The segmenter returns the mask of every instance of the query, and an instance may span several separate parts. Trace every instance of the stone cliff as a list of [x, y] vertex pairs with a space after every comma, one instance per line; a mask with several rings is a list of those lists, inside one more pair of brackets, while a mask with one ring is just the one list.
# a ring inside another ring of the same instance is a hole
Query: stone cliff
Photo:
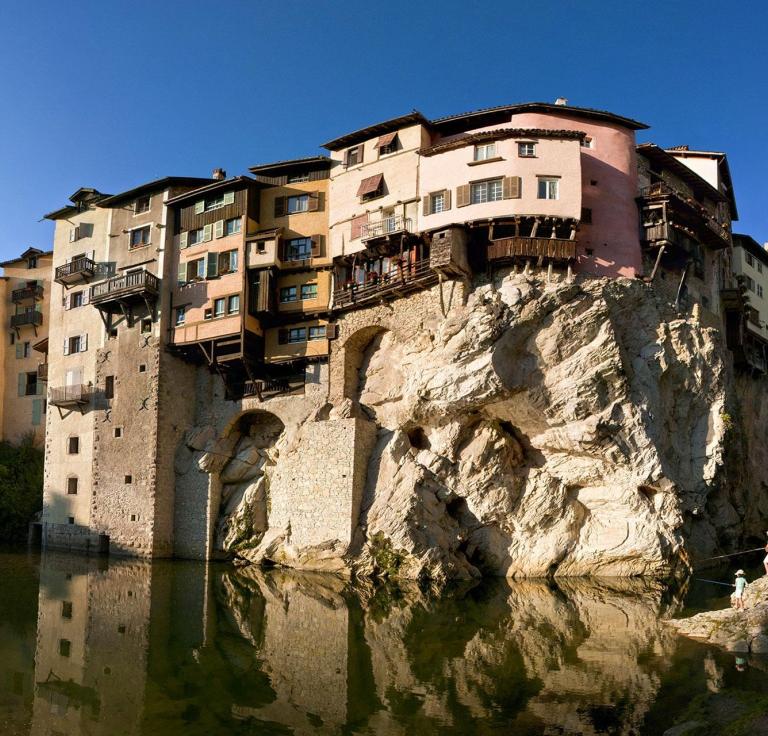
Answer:
[[[762, 497], [768, 475], [760, 429], [765, 423], [766, 383], [746, 376], [735, 376], [720, 331], [709, 325], [697, 307], [673, 311], [659, 293], [641, 281], [580, 280], [507, 272], [473, 285], [448, 282], [389, 304], [348, 312], [339, 318], [339, 338], [334, 341], [326, 388], [304, 397], [275, 399], [256, 405], [258, 412], [273, 412], [283, 425], [253, 439], [253, 429], [207, 444], [208, 457], [227, 456], [221, 471], [223, 507], [217, 522], [217, 548], [256, 562], [270, 561], [302, 568], [439, 580], [481, 576], [667, 575], [765, 529], [766, 502]], [[337, 523], [338, 498], [322, 484], [334, 485], [350, 482], [343, 503], [344, 523]]]

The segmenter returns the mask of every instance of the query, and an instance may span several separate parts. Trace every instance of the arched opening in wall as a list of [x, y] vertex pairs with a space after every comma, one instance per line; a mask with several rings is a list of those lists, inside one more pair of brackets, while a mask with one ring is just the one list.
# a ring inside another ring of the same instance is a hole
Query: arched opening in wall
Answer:
[[225, 461], [219, 472], [221, 499], [215, 531], [214, 546], [217, 552], [230, 555], [237, 549], [257, 546], [268, 527], [269, 489], [270, 475], [278, 457], [280, 441], [284, 437], [285, 426], [281, 419], [271, 412], [255, 410], [244, 413], [231, 423], [225, 434], [232, 444], [231, 457]]

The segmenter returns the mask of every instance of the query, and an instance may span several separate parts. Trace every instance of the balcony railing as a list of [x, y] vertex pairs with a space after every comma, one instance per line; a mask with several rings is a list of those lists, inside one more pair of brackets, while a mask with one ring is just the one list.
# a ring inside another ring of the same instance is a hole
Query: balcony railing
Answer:
[[406, 262], [391, 270], [380, 274], [376, 272], [369, 272], [364, 283], [348, 283], [343, 287], [334, 291], [334, 308], [342, 309], [365, 304], [371, 302], [403, 295], [407, 293], [430, 285], [438, 281], [438, 274], [430, 268], [429, 258], [414, 262]]
[[48, 381], [48, 365], [47, 361], [46, 363], [39, 363], [37, 367], [37, 375], [38, 381]]
[[537, 258], [541, 257], [553, 260], [575, 260], [577, 241], [568, 239], [527, 237], [518, 236], [493, 241], [489, 245], [487, 255], [489, 261], [499, 260], [517, 257]]
[[12, 302], [17, 303], [30, 300], [36, 301], [43, 298], [43, 286], [38, 284], [39, 285], [25, 287], [13, 290], [11, 294]]
[[127, 273], [121, 276], [115, 277], [94, 285], [90, 290], [90, 301], [96, 304], [119, 299], [129, 296], [146, 296], [155, 297], [159, 294], [160, 286], [160, 279], [155, 275], [147, 271], [139, 271], [132, 273]]
[[43, 316], [42, 312], [32, 309], [22, 312], [11, 316], [10, 324], [12, 328], [17, 328], [29, 325], [38, 326], [43, 323]]
[[411, 228], [411, 219], [400, 216], [390, 216], [377, 221], [364, 224], [361, 229], [361, 239], [365, 241], [380, 237], [405, 232], [409, 232]]
[[92, 259], [85, 257], [80, 257], [73, 260], [56, 268], [55, 273], [55, 281], [64, 284], [70, 284], [88, 280], [94, 277], [96, 265]]
[[84, 405], [89, 403], [93, 395], [93, 387], [79, 384], [55, 388], [51, 388], [49, 394], [49, 404], [62, 407]]
[[262, 400], [279, 395], [290, 395], [303, 394], [305, 387], [305, 371], [283, 377], [264, 379], [245, 382], [243, 392], [243, 398], [256, 396]]

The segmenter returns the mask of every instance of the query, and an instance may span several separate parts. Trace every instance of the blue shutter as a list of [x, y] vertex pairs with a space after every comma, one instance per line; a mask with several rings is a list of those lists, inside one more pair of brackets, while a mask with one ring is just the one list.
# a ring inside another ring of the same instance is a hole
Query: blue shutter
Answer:
[[18, 396], [22, 397], [26, 395], [26, 373], [18, 373]]
[[41, 424], [43, 399], [34, 399], [32, 403], [32, 426], [38, 426]]
[[216, 278], [218, 275], [218, 253], [207, 253], [207, 265], [206, 278]]

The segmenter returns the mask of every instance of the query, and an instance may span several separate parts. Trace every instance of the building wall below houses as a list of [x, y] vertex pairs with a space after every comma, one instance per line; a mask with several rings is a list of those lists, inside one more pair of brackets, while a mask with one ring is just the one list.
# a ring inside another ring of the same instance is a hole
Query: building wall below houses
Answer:
[[299, 343], [288, 343], [282, 344], [279, 339], [281, 331], [296, 328], [305, 328], [308, 334], [310, 327], [319, 326], [327, 326], [327, 320], [319, 319], [287, 324], [282, 326], [267, 329], [265, 333], [265, 362], [277, 362], [306, 357], [316, 357], [328, 355], [329, 349], [329, 342], [327, 338], [306, 341]]

